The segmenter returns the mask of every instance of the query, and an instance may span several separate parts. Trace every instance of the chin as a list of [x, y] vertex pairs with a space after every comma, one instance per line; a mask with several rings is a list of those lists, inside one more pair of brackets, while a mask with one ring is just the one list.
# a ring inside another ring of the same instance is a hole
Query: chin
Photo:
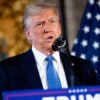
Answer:
[[51, 51], [52, 50], [52, 46], [48, 46], [47, 49]]

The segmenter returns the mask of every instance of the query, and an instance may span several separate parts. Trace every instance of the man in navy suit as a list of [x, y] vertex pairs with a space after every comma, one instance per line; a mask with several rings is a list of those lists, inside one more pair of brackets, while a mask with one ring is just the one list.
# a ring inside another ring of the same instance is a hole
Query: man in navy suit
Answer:
[[59, 14], [55, 5], [45, 4], [39, 4], [33, 5], [31, 4], [26, 7], [23, 20], [24, 33], [27, 39], [32, 45], [32, 46], [28, 51], [24, 53], [7, 59], [1, 62], [0, 63], [0, 92], [7, 90], [14, 90], [33, 89], [48, 89], [48, 86], [46, 76], [46, 68], [47, 62], [45, 59], [48, 55], [52, 55], [54, 58], [54, 62], [53, 60], [54, 65], [59, 77], [61, 83], [61, 87], [64, 88], [66, 88], [74, 86], [96, 85], [97, 84], [95, 71], [94, 70], [90, 64], [89, 61], [85, 60], [75, 57], [71, 56], [71, 65], [70, 67], [69, 61], [69, 57], [65, 54], [61, 52], [55, 51], [52, 48], [52, 46], [55, 40], [60, 36], [61, 36], [61, 26], [59, 16]]

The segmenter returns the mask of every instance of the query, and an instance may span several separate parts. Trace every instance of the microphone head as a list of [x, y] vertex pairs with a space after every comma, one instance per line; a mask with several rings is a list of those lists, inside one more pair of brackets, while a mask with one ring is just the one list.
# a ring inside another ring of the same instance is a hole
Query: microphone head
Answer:
[[62, 37], [57, 38], [54, 43], [53, 42], [52, 48], [54, 51], [58, 51], [62, 49], [66, 46], [67, 42], [66, 44], [66, 39], [65, 38], [61, 36]]

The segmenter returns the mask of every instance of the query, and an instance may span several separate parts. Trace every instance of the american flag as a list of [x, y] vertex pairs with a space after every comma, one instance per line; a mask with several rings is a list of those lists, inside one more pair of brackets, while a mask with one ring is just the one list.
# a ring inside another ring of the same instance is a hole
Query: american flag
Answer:
[[[74, 41], [73, 47], [71, 53], [71, 55], [77, 56], [81, 58], [90, 60], [90, 61], [94, 68], [96, 72], [100, 75], [100, 71], [99, 73], [97, 69], [99, 68], [100, 70], [100, 0], [89, 0], [87, 3], [86, 7], [84, 11], [83, 16], [81, 21], [79, 30], [77, 35]], [[100, 76], [99, 77], [100, 79]]]

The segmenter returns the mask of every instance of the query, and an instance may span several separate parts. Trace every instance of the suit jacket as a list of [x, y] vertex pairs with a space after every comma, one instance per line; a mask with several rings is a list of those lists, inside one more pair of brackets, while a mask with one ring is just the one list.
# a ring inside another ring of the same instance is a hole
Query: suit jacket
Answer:
[[[0, 63], [0, 90], [1, 92], [5, 90], [14, 90], [31, 89], [43, 89], [39, 74], [36, 66], [36, 62], [33, 54], [31, 49], [26, 52], [22, 54], [18, 55], [14, 57], [9, 58], [1, 62]], [[91, 66], [89, 62], [86, 60], [81, 59], [76, 57], [71, 56], [72, 66], [70, 67], [68, 56], [62, 53], [60, 53], [60, 55], [63, 65], [66, 77], [68, 84], [69, 87], [74, 86], [79, 86], [92, 85], [96, 85], [96, 78], [94, 70]]]

